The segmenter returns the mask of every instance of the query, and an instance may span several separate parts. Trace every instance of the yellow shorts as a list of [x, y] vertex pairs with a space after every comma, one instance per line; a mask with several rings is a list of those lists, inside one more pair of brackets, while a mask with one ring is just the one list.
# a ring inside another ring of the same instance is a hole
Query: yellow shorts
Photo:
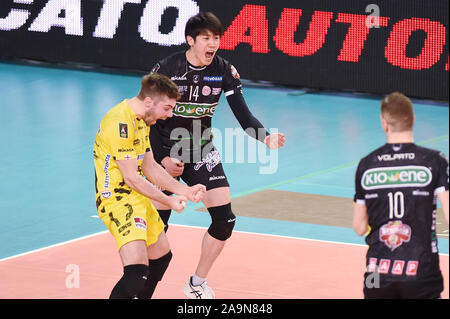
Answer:
[[133, 197], [129, 201], [125, 200], [121, 201], [120, 205], [109, 206], [105, 207], [104, 213], [99, 212], [100, 217], [115, 239], [117, 244], [118, 250], [126, 243], [137, 240], [145, 240], [147, 245], [148, 246], [156, 242], [164, 228], [164, 224], [160, 217], [158, 212], [148, 198], [133, 200]]

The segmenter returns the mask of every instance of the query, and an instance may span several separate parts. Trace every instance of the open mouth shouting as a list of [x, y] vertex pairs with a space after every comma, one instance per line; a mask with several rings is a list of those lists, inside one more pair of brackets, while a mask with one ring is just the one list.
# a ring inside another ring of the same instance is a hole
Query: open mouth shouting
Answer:
[[213, 58], [214, 58], [215, 52], [216, 51], [212, 49], [208, 49], [205, 54], [205, 58], [208, 63], [211, 63]]

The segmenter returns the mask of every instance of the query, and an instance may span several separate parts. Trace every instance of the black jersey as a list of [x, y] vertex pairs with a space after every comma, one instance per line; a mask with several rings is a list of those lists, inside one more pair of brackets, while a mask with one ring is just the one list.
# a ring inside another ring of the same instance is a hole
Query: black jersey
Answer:
[[173, 111], [173, 117], [166, 120], [160, 120], [152, 127], [153, 131], [157, 130], [158, 135], [153, 135], [152, 144], [160, 142], [156, 138], [163, 142], [161, 147], [154, 147], [156, 153], [163, 149], [164, 155], [154, 154], [157, 160], [169, 155], [170, 150], [174, 144], [188, 139], [189, 147], [184, 144], [185, 149], [197, 150], [211, 141], [211, 119], [217, 107], [222, 90], [226, 96], [234, 94], [242, 94], [242, 87], [238, 72], [228, 61], [216, 55], [210, 65], [201, 67], [195, 67], [188, 62], [184, 51], [172, 55], [160, 61], [153, 67], [152, 72], [160, 73], [167, 76], [179, 86], [181, 96]]
[[368, 155], [360, 161], [356, 173], [354, 202], [366, 205], [371, 230], [366, 238], [366, 242], [369, 246], [367, 257], [368, 273], [378, 270], [381, 280], [385, 282], [429, 279], [441, 276], [436, 235], [436, 198], [438, 193], [448, 190], [449, 184], [449, 166], [446, 157], [437, 151], [418, 146], [412, 143], [403, 144], [386, 144]]

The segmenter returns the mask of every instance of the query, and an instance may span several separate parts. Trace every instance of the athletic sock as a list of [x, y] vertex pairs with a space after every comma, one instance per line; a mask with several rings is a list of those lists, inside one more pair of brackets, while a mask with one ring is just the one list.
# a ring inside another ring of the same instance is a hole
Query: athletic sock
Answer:
[[194, 286], [198, 286], [202, 284], [206, 281], [206, 278], [202, 278], [198, 276], [195, 273], [191, 278], [191, 284]]

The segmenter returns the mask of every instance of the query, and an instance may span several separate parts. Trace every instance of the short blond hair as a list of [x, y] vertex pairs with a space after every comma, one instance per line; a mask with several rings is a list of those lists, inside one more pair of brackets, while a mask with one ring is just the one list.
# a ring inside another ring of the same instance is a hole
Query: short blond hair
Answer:
[[400, 132], [412, 130], [414, 122], [414, 114], [413, 105], [410, 99], [401, 93], [399, 92], [393, 92], [384, 98], [381, 103], [381, 115], [387, 122], [394, 132]]
[[144, 76], [141, 81], [141, 88], [139, 93], [137, 97], [141, 100], [143, 100], [147, 97], [154, 99], [158, 99], [162, 96], [166, 96], [170, 98], [178, 100], [181, 96], [177, 86], [171, 79], [164, 75], [156, 73], [151, 73]]

